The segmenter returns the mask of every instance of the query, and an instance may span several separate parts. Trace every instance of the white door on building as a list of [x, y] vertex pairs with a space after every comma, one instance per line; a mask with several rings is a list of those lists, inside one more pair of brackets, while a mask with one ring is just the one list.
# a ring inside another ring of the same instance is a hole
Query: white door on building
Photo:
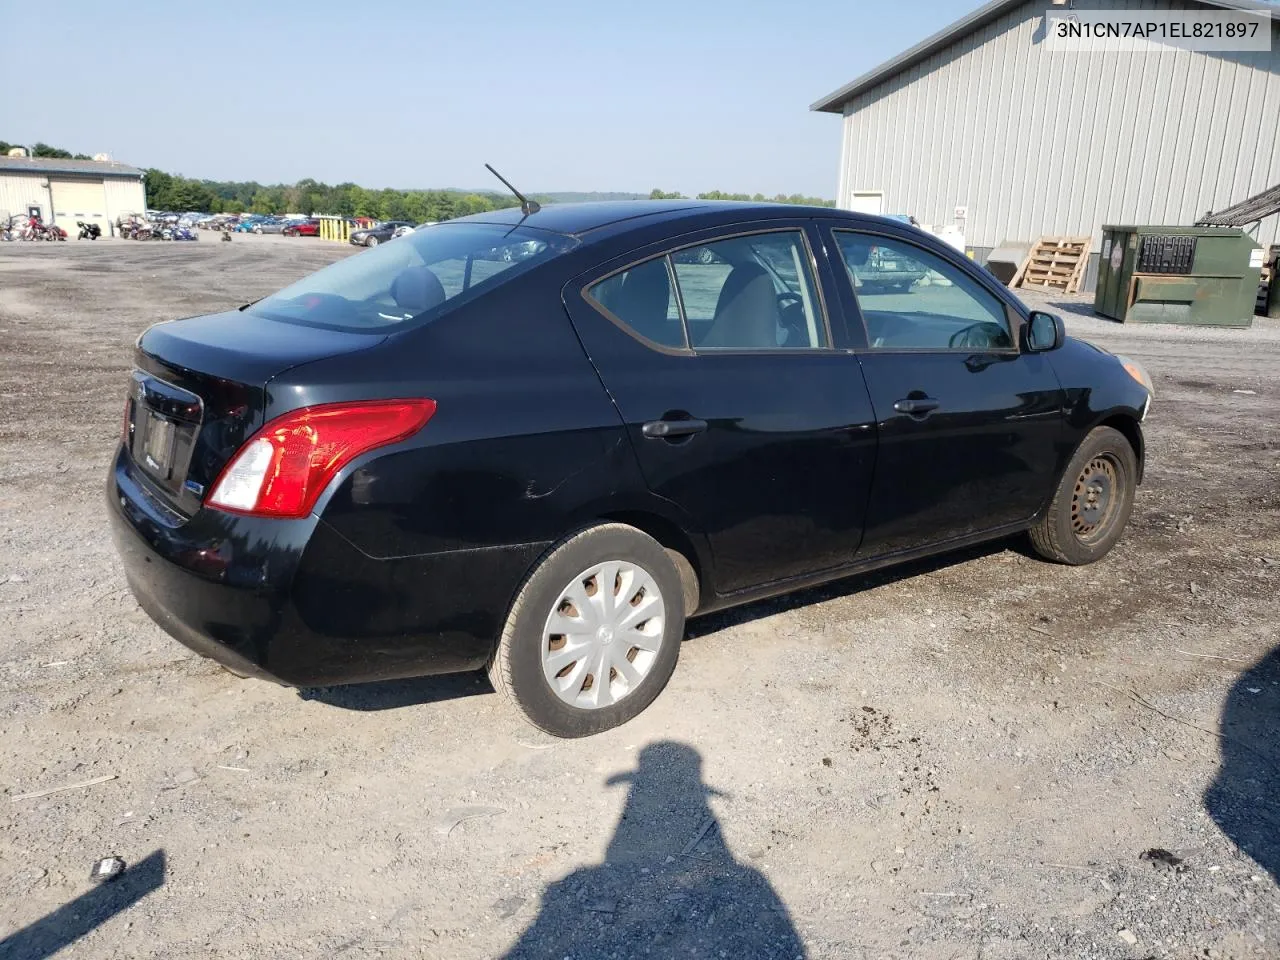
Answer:
[[106, 211], [105, 189], [102, 180], [60, 179], [50, 178], [53, 210], [50, 218], [73, 238], [77, 236], [77, 221], [97, 222], [104, 234], [108, 232], [108, 221]]
[[856, 190], [852, 192], [849, 210], [855, 212], [882, 215], [884, 211], [884, 192], [879, 190]]

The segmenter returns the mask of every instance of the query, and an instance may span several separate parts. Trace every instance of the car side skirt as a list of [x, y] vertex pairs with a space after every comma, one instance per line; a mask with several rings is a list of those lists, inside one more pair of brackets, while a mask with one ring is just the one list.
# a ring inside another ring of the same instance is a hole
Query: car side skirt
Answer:
[[1019, 522], [913, 549], [861, 559], [852, 563], [800, 576], [772, 582], [729, 594], [720, 594], [706, 598], [694, 615], [699, 616], [825, 584], [837, 580], [948, 553], [981, 543], [1002, 539], [1026, 530], [1032, 522]]

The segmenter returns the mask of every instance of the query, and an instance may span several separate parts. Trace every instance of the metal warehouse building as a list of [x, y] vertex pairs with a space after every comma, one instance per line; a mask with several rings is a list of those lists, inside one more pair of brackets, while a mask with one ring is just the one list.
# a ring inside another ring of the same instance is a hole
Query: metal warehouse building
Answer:
[[57, 224], [73, 238], [77, 235], [76, 221], [97, 222], [106, 236], [111, 236], [111, 226], [118, 216], [144, 212], [145, 206], [142, 170], [117, 162], [20, 157], [0, 157], [0, 218], [31, 212], [37, 213], [44, 222]]
[[[1088, 235], [1094, 237], [1087, 286], [1092, 284], [1103, 224], [1140, 223], [1186, 225], [1280, 183], [1280, 8], [1271, 12], [1272, 43], [1269, 52], [1072, 52], [1045, 49], [1045, 13], [1070, 13], [1063, 5], [1036, 0], [995, 0], [812, 105], [812, 110], [843, 114], [843, 139], [837, 205], [854, 210], [913, 215], [924, 224], [962, 226], [967, 247], [979, 261], [1000, 244], [1033, 242], [1044, 235]], [[1077, 0], [1069, 6], [1078, 11], [1258, 9], [1249, 3], [1158, 0]], [[1259, 224], [1255, 238], [1264, 245], [1280, 241], [1280, 215]]]

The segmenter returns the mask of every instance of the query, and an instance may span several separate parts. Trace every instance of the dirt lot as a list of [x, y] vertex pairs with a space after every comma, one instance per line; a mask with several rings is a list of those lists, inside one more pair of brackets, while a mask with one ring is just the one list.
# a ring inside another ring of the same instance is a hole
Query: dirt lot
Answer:
[[[527, 727], [477, 675], [301, 692], [234, 677], [170, 640], [139, 611], [125, 587], [106, 534], [102, 490], [135, 336], [153, 321], [242, 304], [348, 251], [320, 241], [241, 237], [229, 243], [0, 244], [0, 792], [0, 957], [115, 957], [668, 957], [1013, 958], [1280, 957], [1280, 323], [1261, 321], [1250, 332], [1120, 327], [1093, 319], [1080, 301], [1064, 305], [1072, 332], [1147, 363], [1159, 391], [1148, 424], [1149, 464], [1128, 535], [1108, 560], [1090, 569], [1049, 566], [1009, 542], [694, 622], [671, 687], [631, 725], [588, 741], [556, 742]], [[90, 864], [112, 854], [130, 863], [127, 874], [102, 887], [89, 884]], [[28, 799], [22, 795], [108, 776], [111, 781]]]

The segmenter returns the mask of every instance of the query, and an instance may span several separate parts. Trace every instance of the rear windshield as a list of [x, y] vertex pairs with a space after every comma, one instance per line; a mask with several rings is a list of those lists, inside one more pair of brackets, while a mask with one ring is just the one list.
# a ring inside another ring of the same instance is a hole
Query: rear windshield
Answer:
[[277, 320], [348, 331], [388, 332], [411, 322], [435, 316], [569, 249], [576, 242], [567, 236], [495, 224], [471, 223], [430, 225], [337, 262], [248, 307], [249, 312]]

